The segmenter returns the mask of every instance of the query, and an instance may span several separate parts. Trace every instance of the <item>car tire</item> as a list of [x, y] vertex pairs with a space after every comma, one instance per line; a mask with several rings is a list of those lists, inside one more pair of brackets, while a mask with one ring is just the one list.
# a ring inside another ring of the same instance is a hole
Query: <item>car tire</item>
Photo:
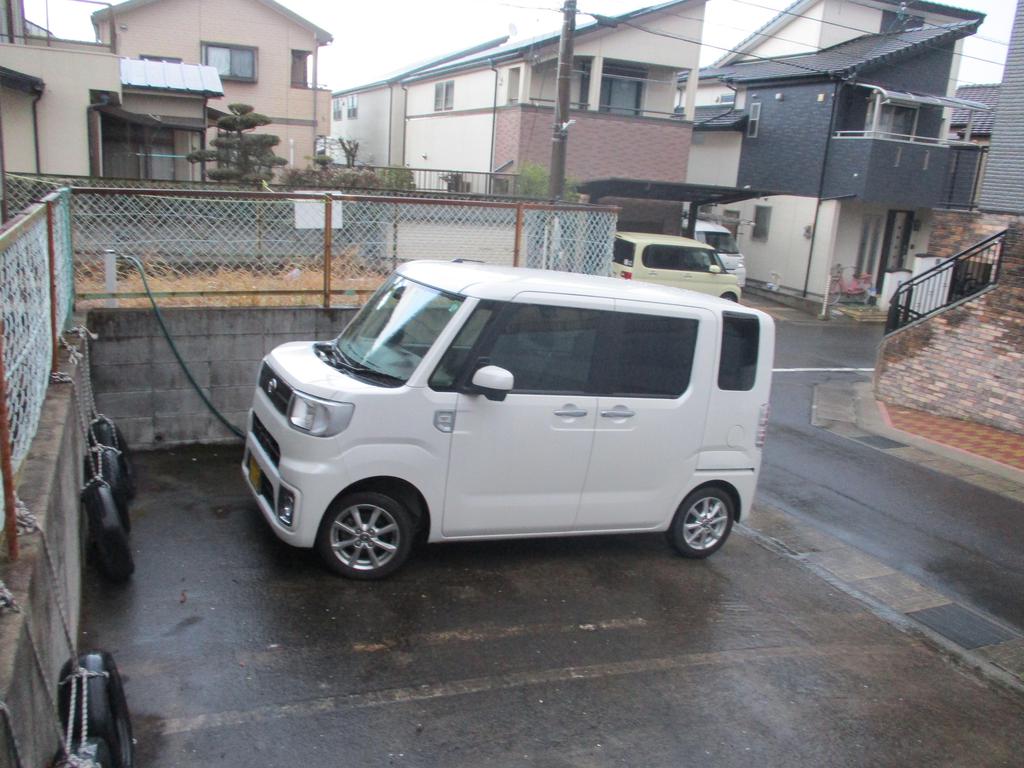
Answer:
[[731, 497], [720, 488], [709, 486], [695, 491], [687, 496], [677, 510], [667, 534], [670, 543], [684, 557], [696, 559], [707, 558], [723, 546], [730, 534], [735, 516], [734, 502]]
[[721, 298], [731, 301], [735, 302], [739, 301], [738, 297], [735, 293], [727, 292], [721, 295]]
[[81, 740], [82, 682], [88, 687], [87, 712], [87, 745], [94, 741], [99, 742], [106, 754], [106, 758], [100, 761], [104, 768], [134, 768], [134, 742], [130, 717], [122, 679], [113, 656], [109, 652], [94, 651], [80, 654], [74, 667], [71, 660], [65, 663], [61, 672], [61, 694], [58, 700], [60, 717], [65, 732], [72, 712], [68, 677], [80, 667], [97, 674], [78, 682], [72, 727], [72, 744]]
[[135, 567], [127, 533], [124, 528], [117, 505], [110, 487], [104, 480], [94, 478], [84, 488], [81, 495], [81, 501], [86, 511], [90, 538], [95, 545], [99, 570], [108, 580], [118, 583], [127, 581], [134, 572]]
[[372, 580], [385, 578], [399, 568], [409, 556], [416, 531], [415, 518], [403, 503], [384, 493], [376, 492], [357, 492], [342, 497], [331, 505], [321, 522], [315, 545], [318, 553], [328, 568], [344, 577], [361, 580]]

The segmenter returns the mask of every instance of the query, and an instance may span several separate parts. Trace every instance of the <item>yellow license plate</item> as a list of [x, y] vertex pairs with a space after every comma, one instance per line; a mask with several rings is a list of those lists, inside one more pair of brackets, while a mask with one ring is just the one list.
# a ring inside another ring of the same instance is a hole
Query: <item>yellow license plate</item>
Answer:
[[250, 482], [254, 488], [258, 491], [260, 490], [261, 482], [261, 470], [254, 457], [250, 456], [249, 463], [249, 476]]

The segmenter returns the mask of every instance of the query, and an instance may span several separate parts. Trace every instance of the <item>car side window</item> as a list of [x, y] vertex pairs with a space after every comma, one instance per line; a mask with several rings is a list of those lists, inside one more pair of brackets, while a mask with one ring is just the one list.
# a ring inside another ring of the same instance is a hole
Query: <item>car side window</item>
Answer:
[[756, 316], [725, 312], [723, 316], [723, 327], [721, 347], [721, 358], [718, 377], [718, 387], [724, 390], [747, 391], [753, 388], [756, 379], [760, 324]]
[[618, 332], [617, 349], [608, 364], [608, 394], [631, 397], [676, 398], [683, 394], [689, 386], [696, 346], [699, 323], [697, 319], [626, 313], [614, 313]]
[[481, 303], [476, 308], [457, 334], [428, 381], [430, 388], [436, 391], [452, 391], [468, 360], [469, 355], [484, 329], [495, 313], [495, 305], [488, 303]]
[[510, 370], [514, 377], [513, 393], [580, 394], [591, 391], [591, 373], [602, 319], [607, 313], [596, 310], [529, 304], [509, 304], [504, 308], [491, 343], [482, 351], [480, 361]]
[[713, 252], [709, 249], [680, 246], [651, 244], [644, 249], [643, 260], [644, 266], [653, 269], [708, 272], [711, 266], [716, 263]]

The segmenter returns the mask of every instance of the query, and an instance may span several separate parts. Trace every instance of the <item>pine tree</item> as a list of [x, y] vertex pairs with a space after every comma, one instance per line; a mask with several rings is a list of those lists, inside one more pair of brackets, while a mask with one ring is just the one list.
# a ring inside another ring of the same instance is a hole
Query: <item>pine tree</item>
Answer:
[[287, 164], [286, 159], [274, 155], [273, 148], [280, 143], [280, 138], [276, 135], [253, 132], [256, 128], [271, 124], [270, 118], [254, 111], [253, 107], [247, 104], [235, 103], [227, 106], [231, 113], [220, 118], [217, 123], [218, 136], [210, 142], [213, 149], [201, 150], [190, 153], [187, 158], [191, 163], [216, 161], [217, 167], [206, 172], [209, 178], [218, 181], [256, 182], [272, 180], [275, 168]]

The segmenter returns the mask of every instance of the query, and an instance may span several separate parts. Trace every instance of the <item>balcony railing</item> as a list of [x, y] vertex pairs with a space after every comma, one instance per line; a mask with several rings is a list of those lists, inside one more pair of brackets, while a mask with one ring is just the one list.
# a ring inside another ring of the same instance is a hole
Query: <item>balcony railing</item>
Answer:
[[891, 333], [910, 324], [935, 314], [947, 307], [978, 294], [998, 281], [1003, 243], [1006, 235], [1006, 230], [976, 244], [902, 284], [895, 293], [890, 303], [886, 326], [886, 334]]
[[863, 130], [838, 130], [833, 135], [836, 139], [874, 139], [888, 141], [930, 145], [935, 146], [955, 146], [965, 143], [944, 138], [901, 134], [883, 131]]

